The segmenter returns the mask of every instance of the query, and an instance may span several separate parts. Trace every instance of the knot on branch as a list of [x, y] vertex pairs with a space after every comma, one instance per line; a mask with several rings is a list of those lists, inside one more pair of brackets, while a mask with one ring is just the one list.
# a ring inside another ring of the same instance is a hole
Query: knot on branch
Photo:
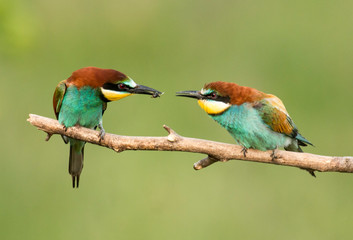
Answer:
[[111, 147], [111, 149], [118, 153], [122, 152], [126, 149], [124, 149], [120, 147]]
[[181, 138], [181, 136], [179, 135], [172, 129], [166, 125], [163, 125], [163, 128], [170, 134], [167, 136], [167, 140], [170, 142], [176, 142], [180, 140]]

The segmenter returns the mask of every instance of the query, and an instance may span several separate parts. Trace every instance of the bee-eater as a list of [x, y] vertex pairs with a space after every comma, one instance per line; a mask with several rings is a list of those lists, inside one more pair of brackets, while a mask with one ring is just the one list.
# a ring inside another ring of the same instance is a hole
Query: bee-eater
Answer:
[[[133, 94], [147, 94], [153, 97], [159, 97], [162, 93], [154, 89], [141, 85], [136, 84], [133, 80], [121, 72], [111, 69], [103, 69], [95, 67], [86, 67], [73, 72], [69, 78], [60, 82], [56, 87], [53, 98], [53, 104], [55, 115], [59, 122], [65, 129], [77, 125], [93, 129], [100, 128], [99, 138], [103, 139], [105, 132], [102, 123], [102, 116], [107, 107], [107, 102], [118, 100]], [[85, 142], [63, 136], [64, 143], [70, 143], [69, 168], [69, 172], [72, 177], [72, 185], [78, 187], [81, 173], [83, 166], [84, 150]]]
[[[281, 146], [288, 151], [302, 152], [301, 146], [306, 146], [311, 143], [300, 134], [296, 126], [286, 110], [285, 106], [279, 98], [271, 94], [267, 94], [253, 88], [238, 85], [234, 83], [224, 82], [219, 81], [207, 84], [199, 91], [185, 91], [177, 92], [177, 96], [196, 98], [201, 108], [212, 118], [228, 131], [235, 140], [237, 144], [243, 147], [242, 151], [246, 156], [246, 151], [250, 148], [264, 151], [269, 150], [273, 150], [272, 158], [275, 158], [275, 150]], [[315, 177], [314, 171], [310, 169], [306, 169], [311, 175]]]

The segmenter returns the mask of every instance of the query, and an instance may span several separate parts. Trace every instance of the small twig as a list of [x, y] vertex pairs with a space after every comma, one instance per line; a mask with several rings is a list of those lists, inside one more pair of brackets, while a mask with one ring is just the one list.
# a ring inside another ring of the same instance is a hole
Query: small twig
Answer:
[[201, 160], [194, 164], [194, 169], [197, 170], [204, 168], [218, 161], [224, 162], [230, 160], [242, 160], [280, 165], [296, 167], [304, 169], [310, 169], [322, 172], [345, 172], [349, 173], [353, 172], [353, 157], [337, 157], [316, 155], [308, 153], [301, 153], [276, 150], [276, 158], [273, 160], [273, 151], [263, 151], [248, 149], [246, 155], [243, 154], [241, 146], [199, 139], [184, 137], [179, 135], [173, 130], [166, 125], [162, 126], [170, 133], [167, 137], [149, 137], [123, 136], [106, 133], [104, 139], [100, 140], [98, 131], [77, 126], [65, 129], [56, 120], [32, 114], [30, 114], [28, 121], [34, 126], [48, 134], [46, 140], [49, 140], [51, 135], [55, 134], [59, 134], [105, 147], [110, 148], [117, 152], [129, 150], [176, 151], [189, 152], [206, 154], [208, 157]]
[[219, 161], [218, 159], [211, 156], [209, 156], [205, 158], [198, 161], [199, 162], [194, 163], [193, 167], [195, 170], [199, 170], [203, 168], [207, 167], [216, 162]]
[[49, 141], [50, 139], [53, 134], [47, 133], [47, 137], [46, 137], [45, 141]]
[[166, 125], [163, 125], [163, 128], [169, 133], [168, 138], [167, 136], [168, 141], [172, 142], [176, 142], [176, 141], [180, 140], [181, 136], [179, 135], [172, 129]]

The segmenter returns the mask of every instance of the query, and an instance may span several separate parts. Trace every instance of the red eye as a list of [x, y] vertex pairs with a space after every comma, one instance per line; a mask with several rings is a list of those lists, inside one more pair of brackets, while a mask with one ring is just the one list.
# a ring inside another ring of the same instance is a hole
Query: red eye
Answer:
[[214, 92], [210, 94], [211, 98], [216, 99], [217, 98], [217, 94]]
[[119, 85], [118, 83], [118, 88], [121, 89], [125, 89], [126, 88], [125, 84], [121, 83]]

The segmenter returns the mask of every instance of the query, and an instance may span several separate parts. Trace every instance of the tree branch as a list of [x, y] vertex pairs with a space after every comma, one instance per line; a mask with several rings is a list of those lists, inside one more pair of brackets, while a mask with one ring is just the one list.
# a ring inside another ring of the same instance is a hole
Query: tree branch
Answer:
[[163, 126], [169, 134], [165, 137], [151, 137], [123, 136], [106, 133], [103, 140], [99, 138], [99, 132], [79, 126], [71, 127], [66, 129], [56, 120], [32, 114], [30, 114], [28, 121], [40, 130], [45, 131], [48, 135], [46, 139], [48, 141], [53, 134], [59, 134], [112, 149], [117, 152], [129, 150], [177, 151], [206, 154], [208, 156], [194, 164], [194, 169], [197, 170], [204, 168], [218, 161], [224, 162], [230, 160], [242, 160], [296, 167], [304, 169], [308, 169], [323, 172], [353, 172], [353, 157], [337, 157], [316, 155], [308, 153], [301, 153], [276, 150], [276, 158], [271, 158], [272, 151], [262, 151], [249, 149], [245, 157], [242, 151], [242, 147], [238, 145], [230, 144], [180, 136], [173, 130], [165, 125]]

